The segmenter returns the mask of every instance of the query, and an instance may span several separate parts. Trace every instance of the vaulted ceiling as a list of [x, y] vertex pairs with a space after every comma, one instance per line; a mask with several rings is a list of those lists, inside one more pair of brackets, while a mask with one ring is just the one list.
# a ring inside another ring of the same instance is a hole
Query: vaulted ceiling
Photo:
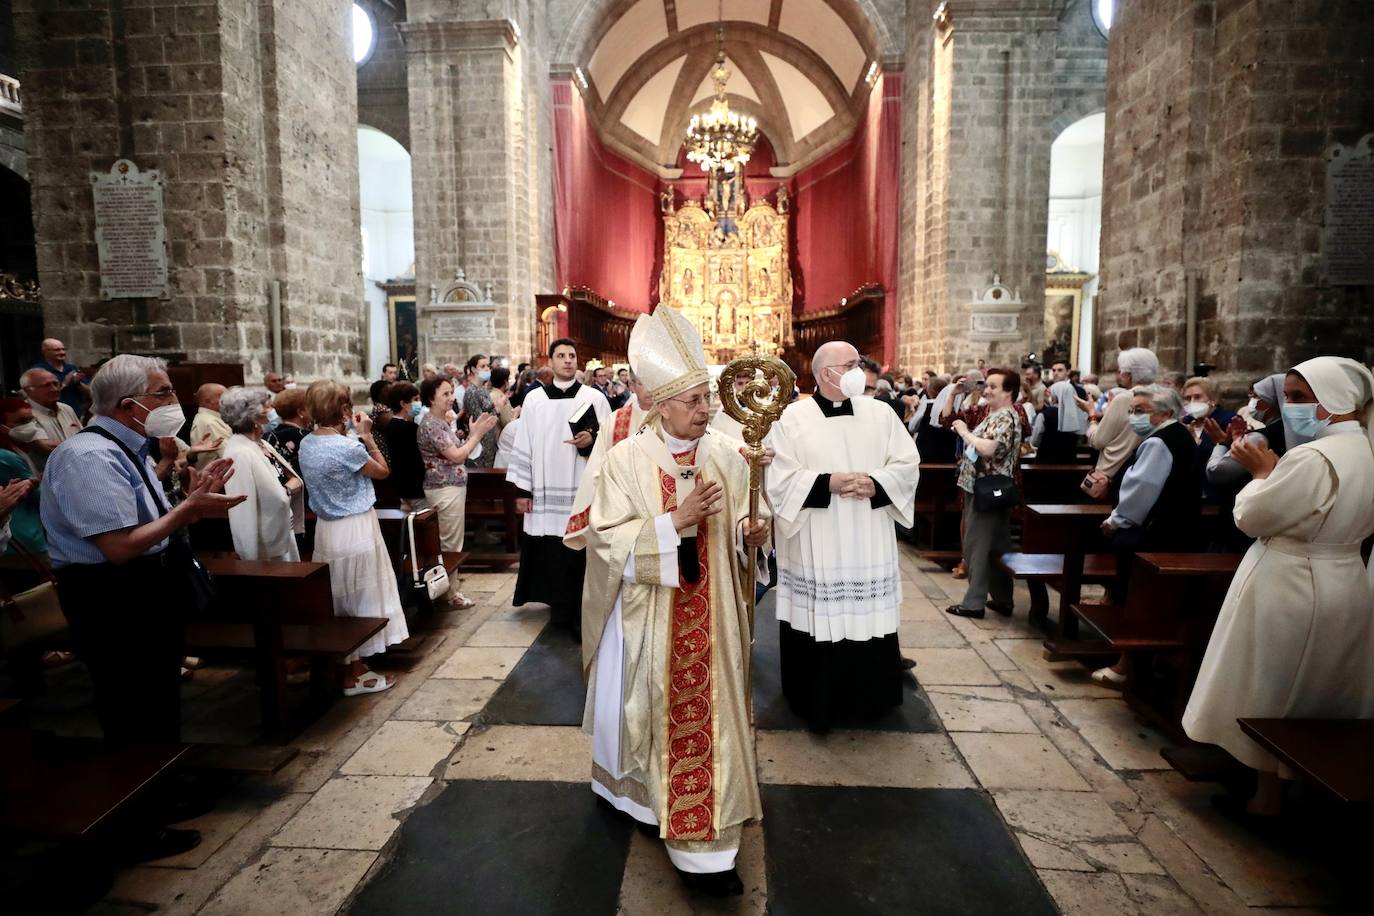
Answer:
[[[732, 74], [726, 90], [731, 106], [755, 117], [772, 144], [783, 172], [791, 172], [825, 154], [851, 135], [877, 72], [878, 40], [872, 25], [854, 0], [728, 0], [724, 4], [724, 29], [728, 66]], [[717, 0], [620, 0], [612, 2], [575, 56], [587, 87], [584, 92], [606, 143], [646, 165], [665, 171], [676, 163], [682, 135], [691, 115], [708, 109], [713, 95], [710, 73], [717, 53]]]

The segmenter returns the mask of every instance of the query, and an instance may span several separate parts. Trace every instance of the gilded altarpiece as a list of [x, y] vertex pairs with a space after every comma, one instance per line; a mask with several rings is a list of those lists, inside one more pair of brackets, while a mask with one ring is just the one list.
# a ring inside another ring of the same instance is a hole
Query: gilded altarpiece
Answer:
[[660, 304], [678, 309], [699, 329], [709, 361], [719, 365], [752, 350], [777, 355], [791, 342], [792, 281], [788, 264], [788, 219], [786, 190], [780, 189], [776, 207], [762, 199], [749, 204], [739, 177], [711, 177], [704, 202], [689, 199], [676, 209], [671, 189], [663, 193], [664, 245], [663, 271], [660, 278]]

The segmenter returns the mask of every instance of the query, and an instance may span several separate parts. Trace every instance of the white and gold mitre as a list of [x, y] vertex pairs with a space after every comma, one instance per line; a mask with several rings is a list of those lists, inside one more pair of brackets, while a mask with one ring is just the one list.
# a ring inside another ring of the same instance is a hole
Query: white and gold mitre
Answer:
[[675, 309], [662, 305], [650, 315], [641, 315], [636, 321], [629, 339], [629, 358], [632, 371], [649, 390], [655, 401], [671, 397], [709, 381], [702, 341], [693, 324]]

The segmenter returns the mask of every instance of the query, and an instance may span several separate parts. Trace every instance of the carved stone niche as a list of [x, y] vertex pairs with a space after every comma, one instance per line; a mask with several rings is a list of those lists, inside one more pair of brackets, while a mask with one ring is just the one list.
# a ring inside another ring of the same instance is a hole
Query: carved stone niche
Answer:
[[420, 329], [424, 344], [425, 361], [441, 365], [450, 361], [460, 365], [473, 353], [491, 354], [497, 342], [496, 319], [497, 307], [493, 300], [490, 283], [483, 289], [467, 279], [463, 270], [459, 269], [453, 281], [441, 289], [431, 285], [429, 300], [420, 310]]
[[976, 341], [1016, 341], [1024, 335], [1020, 324], [1020, 317], [1026, 307], [1018, 292], [1002, 284], [1000, 275], [994, 273], [992, 284], [982, 290], [972, 289], [972, 300], [969, 304], [969, 339]]

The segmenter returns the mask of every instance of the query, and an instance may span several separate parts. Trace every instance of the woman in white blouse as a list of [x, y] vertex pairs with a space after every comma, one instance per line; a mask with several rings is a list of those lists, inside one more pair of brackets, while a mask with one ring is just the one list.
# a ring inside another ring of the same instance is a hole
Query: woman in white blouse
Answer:
[[235, 471], [224, 487], [228, 495], [242, 495], [247, 498], [228, 512], [235, 551], [242, 560], [300, 560], [300, 554], [295, 535], [304, 531], [304, 490], [302, 482], [288, 461], [262, 439], [271, 394], [262, 388], [234, 387], [225, 392], [221, 399], [220, 414], [233, 433], [224, 447], [223, 456], [233, 460]]

